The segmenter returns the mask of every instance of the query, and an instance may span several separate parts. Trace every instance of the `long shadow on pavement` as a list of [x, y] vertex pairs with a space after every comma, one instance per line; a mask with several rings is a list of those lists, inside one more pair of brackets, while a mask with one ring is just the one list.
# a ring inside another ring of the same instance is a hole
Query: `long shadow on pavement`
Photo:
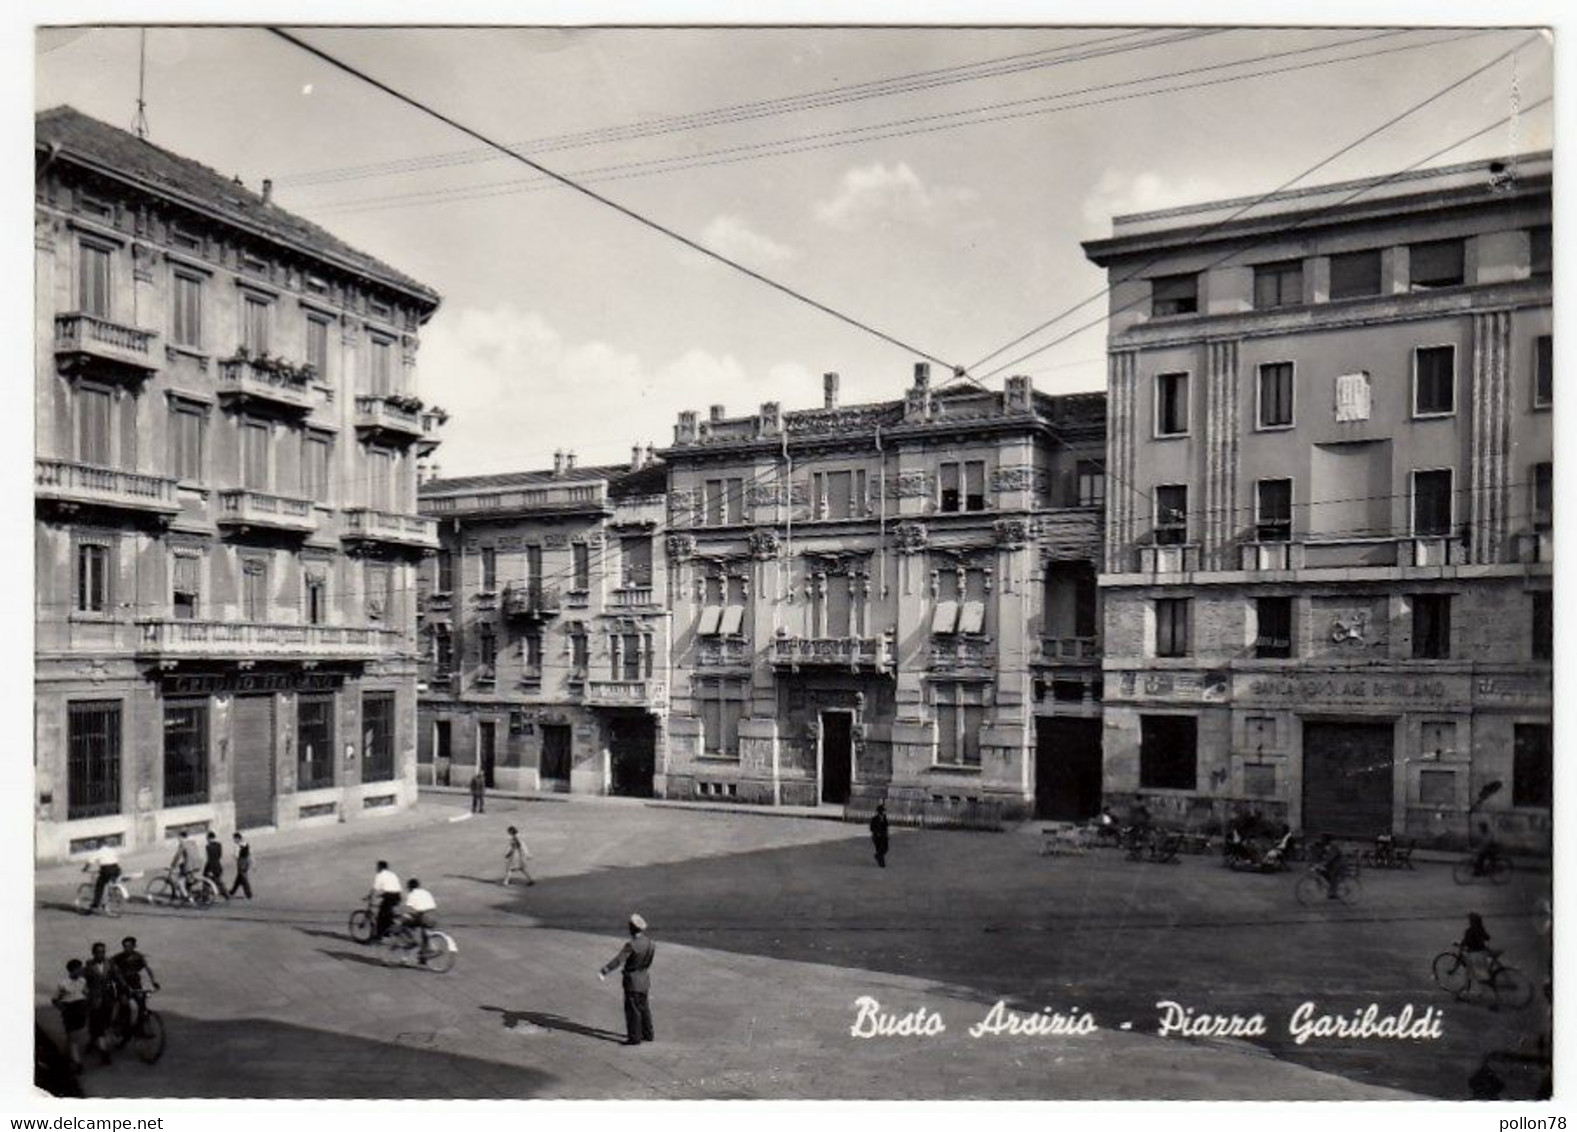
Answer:
[[492, 1005], [481, 1005], [480, 1010], [500, 1014], [504, 1029], [517, 1030], [522, 1022], [541, 1029], [566, 1032], [598, 1040], [621, 1044], [626, 1036], [620, 1033], [576, 1022], [557, 1014], [526, 1010], [514, 1010]]

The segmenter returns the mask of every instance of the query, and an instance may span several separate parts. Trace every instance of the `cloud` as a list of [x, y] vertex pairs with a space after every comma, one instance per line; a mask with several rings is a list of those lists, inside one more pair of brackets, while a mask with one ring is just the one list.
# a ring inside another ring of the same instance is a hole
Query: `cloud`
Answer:
[[711, 404], [722, 403], [730, 416], [754, 413], [763, 399], [768, 374], [751, 379], [737, 359], [695, 347], [670, 360], [651, 363], [609, 341], [569, 341], [538, 313], [502, 306], [441, 311], [424, 330], [418, 365], [419, 392], [427, 402], [440, 404], [451, 415], [435, 458], [445, 476], [550, 467], [555, 448], [574, 449], [582, 464], [624, 462], [635, 443], [669, 444], [679, 410], [696, 409], [704, 415]]
[[1105, 230], [1115, 216], [1160, 210], [1178, 206], [1208, 202], [1233, 195], [1223, 184], [1207, 178], [1164, 176], [1150, 170], [1134, 174], [1107, 167], [1085, 199], [1082, 209], [1086, 224]]
[[891, 224], [934, 226], [966, 217], [979, 200], [979, 194], [970, 188], [947, 186], [928, 186], [906, 162], [900, 162], [890, 167], [879, 162], [845, 171], [835, 196], [815, 204], [815, 216], [824, 224], [842, 231], [853, 230], [873, 221]]
[[797, 258], [798, 251], [752, 230], [742, 218], [730, 215], [719, 215], [708, 224], [702, 233], [700, 242], [721, 254], [755, 267], [772, 266]]

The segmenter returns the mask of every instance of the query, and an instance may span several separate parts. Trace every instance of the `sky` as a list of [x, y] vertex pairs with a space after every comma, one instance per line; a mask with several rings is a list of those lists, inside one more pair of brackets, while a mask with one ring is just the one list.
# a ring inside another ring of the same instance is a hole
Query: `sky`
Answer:
[[[437, 461], [445, 476], [550, 466], [555, 448], [574, 450], [583, 464], [627, 460], [633, 443], [669, 444], [678, 412], [722, 404], [729, 415], [820, 405], [823, 372], [839, 372], [844, 403], [898, 397], [924, 354], [998, 388], [1009, 373], [1028, 373], [1042, 392], [1098, 390], [1105, 383], [1103, 302], [1086, 304], [1005, 353], [1004, 345], [1103, 292], [1104, 275], [1083, 258], [1080, 241], [1110, 234], [1112, 215], [1270, 191], [1358, 141], [1297, 186], [1396, 171], [1518, 110], [1513, 120], [1428, 163], [1551, 148], [1552, 50], [1540, 37], [1366, 141], [1363, 136], [1528, 40], [1529, 31], [1483, 29], [1054, 27], [986, 28], [298, 28], [300, 39], [489, 138], [506, 143], [632, 210], [886, 335], [892, 342], [805, 305], [563, 186], [258, 27], [160, 27], [146, 35], [146, 113], [151, 141], [258, 186], [271, 177], [276, 201], [437, 290], [444, 303], [422, 332], [417, 392], [451, 413]], [[36, 40], [36, 108], [65, 103], [123, 128], [135, 115], [140, 33], [132, 28], [39, 29]]]

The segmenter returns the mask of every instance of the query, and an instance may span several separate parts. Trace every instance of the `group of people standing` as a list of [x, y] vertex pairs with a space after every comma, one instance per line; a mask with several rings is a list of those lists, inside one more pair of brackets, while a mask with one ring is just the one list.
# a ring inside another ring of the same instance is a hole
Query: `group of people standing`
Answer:
[[123, 1033], [133, 1032], [144, 1003], [144, 976], [155, 990], [160, 986], [135, 937], [124, 937], [121, 951], [111, 958], [104, 942], [93, 942], [87, 962], [75, 957], [66, 962], [66, 977], [59, 982], [51, 999], [60, 1013], [67, 1040], [67, 1053], [73, 1071], [82, 1069], [84, 1050], [91, 1048], [103, 1064], [110, 1063], [110, 1039], [118, 1025]]
[[[251, 848], [240, 832], [233, 833], [235, 871], [232, 883], [226, 888], [224, 877], [223, 844], [213, 831], [208, 831], [204, 845], [204, 862], [201, 869], [201, 875], [211, 880], [220, 894], [229, 899], [242, 891], [248, 900], [254, 898], [250, 880], [251, 864]], [[196, 850], [188, 833], [183, 830], [178, 839], [176, 850], [170, 864], [170, 873], [182, 895], [186, 895], [189, 878], [196, 873]]]

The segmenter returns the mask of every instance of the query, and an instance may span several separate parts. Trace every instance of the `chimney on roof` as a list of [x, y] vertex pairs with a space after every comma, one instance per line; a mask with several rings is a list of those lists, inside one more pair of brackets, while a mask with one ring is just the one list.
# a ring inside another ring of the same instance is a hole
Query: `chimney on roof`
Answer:
[[643, 448], [638, 444], [632, 447], [631, 453], [630, 470], [637, 471], [643, 467]]
[[272, 199], [273, 183], [272, 179], [266, 178], [262, 182], [262, 202], [267, 205], [272, 203]]
[[554, 476], [560, 477], [564, 474], [565, 468], [565, 452], [561, 449], [557, 449], [554, 454]]
[[930, 380], [930, 366], [928, 362], [917, 362], [914, 366], [914, 387], [919, 390], [928, 388]]
[[651, 465], [655, 460], [655, 455], [654, 446], [651, 442], [647, 442], [644, 451], [644, 465]]
[[565, 453], [564, 462], [564, 471], [567, 473], [575, 470], [575, 466], [576, 456], [573, 449]]
[[713, 404], [710, 408], [710, 421], [714, 423], [720, 422], [724, 419], [725, 413], [725, 406], [718, 404]]
[[839, 388], [839, 375], [835, 372], [824, 373], [824, 408], [829, 410], [837, 408]]

